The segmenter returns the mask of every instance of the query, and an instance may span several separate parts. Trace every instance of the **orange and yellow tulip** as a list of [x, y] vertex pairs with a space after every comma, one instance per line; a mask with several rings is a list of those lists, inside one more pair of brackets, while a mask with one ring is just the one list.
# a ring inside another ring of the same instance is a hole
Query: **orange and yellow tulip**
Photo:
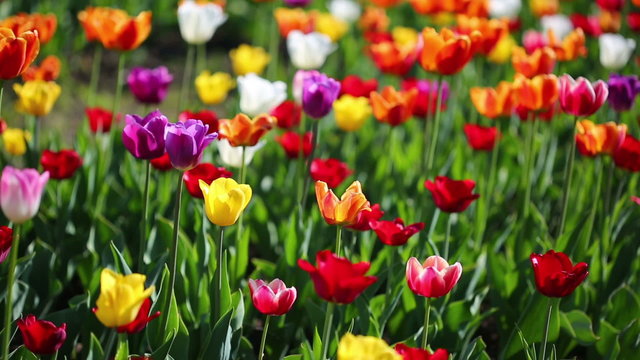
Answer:
[[599, 22], [600, 26], [602, 32], [607, 33], [616, 33], [620, 31], [622, 21], [622, 16], [620, 12], [601, 10], [601, 11], [598, 17]]
[[492, 119], [500, 117], [509, 117], [513, 110], [513, 85], [506, 81], [501, 81], [496, 88], [486, 87], [473, 87], [470, 91], [471, 100], [478, 112], [482, 115]]
[[379, 122], [387, 123], [392, 126], [396, 126], [405, 122], [412, 116], [413, 110], [418, 93], [418, 89], [414, 88], [408, 91], [396, 91], [393, 87], [388, 86], [383, 89], [382, 93], [374, 92], [370, 93], [370, 100], [374, 115]]
[[22, 75], [23, 82], [36, 80], [52, 81], [57, 79], [60, 73], [61, 63], [58, 57], [54, 55], [49, 55], [41, 62], [39, 66], [31, 65]]
[[327, 183], [318, 180], [315, 185], [315, 191], [318, 205], [321, 213], [326, 222], [330, 225], [350, 226], [356, 223], [358, 219], [358, 215], [363, 211], [371, 211], [370, 204], [363, 193], [361, 185], [359, 181], [354, 181], [347, 189], [340, 199], [329, 189]]
[[538, 75], [530, 79], [517, 73], [514, 83], [514, 96], [517, 104], [529, 110], [537, 111], [546, 109], [552, 106], [559, 97], [560, 87], [558, 78], [554, 75], [550, 74]]
[[131, 17], [124, 11], [119, 9], [105, 8], [96, 8], [90, 7], [79, 13], [78, 17], [84, 29], [88, 40], [99, 40], [105, 48], [112, 50], [125, 51], [133, 50], [139, 47], [148, 37], [151, 31], [152, 12], [148, 11], [141, 12], [135, 17]]
[[28, 31], [16, 36], [14, 32], [8, 28], [0, 27], [0, 79], [6, 80], [14, 78], [25, 72], [39, 53], [40, 43], [37, 36], [34, 32]]
[[540, 17], [547, 15], [552, 15], [558, 13], [560, 5], [558, 0], [530, 0], [530, 7], [534, 15]]
[[624, 140], [627, 130], [627, 125], [623, 124], [617, 124], [614, 122], [608, 122], [604, 124], [596, 124], [589, 120], [583, 120], [576, 123], [577, 130], [576, 139], [577, 147], [581, 154], [592, 157], [601, 154], [605, 154], [612, 155], [615, 150], [617, 150]]
[[380, 7], [387, 8], [395, 6], [404, 0], [371, 0], [371, 4], [372, 3]]
[[364, 33], [381, 33], [386, 32], [390, 24], [390, 20], [386, 13], [385, 9], [374, 7], [367, 7], [362, 15], [359, 20], [359, 25]]
[[287, 8], [278, 8], [274, 10], [274, 16], [278, 25], [279, 31], [282, 37], [286, 38], [289, 33], [294, 30], [298, 30], [304, 33], [313, 32], [315, 25], [314, 17], [299, 8], [295, 8], [291, 9]]
[[585, 57], [587, 54], [587, 49], [585, 45], [586, 40], [584, 32], [581, 28], [575, 29], [560, 42], [556, 38], [552, 30], [549, 31], [549, 45], [555, 52], [558, 61], [569, 61], [577, 59], [579, 57]]
[[554, 69], [556, 61], [556, 53], [549, 47], [538, 48], [531, 54], [527, 54], [524, 48], [517, 47], [513, 49], [512, 60], [512, 64], [516, 72], [530, 78], [539, 75], [552, 73]]
[[489, 55], [503, 37], [508, 35], [508, 21], [505, 19], [490, 19], [478, 17], [470, 17], [466, 15], [458, 15], [457, 22], [456, 33], [463, 34], [470, 36], [475, 31], [481, 32], [482, 37], [473, 37], [476, 41], [473, 46], [476, 50], [484, 55]]
[[272, 116], [264, 114], [251, 119], [246, 115], [241, 113], [236, 115], [233, 119], [225, 119], [220, 121], [219, 128], [220, 137], [227, 139], [231, 145], [235, 147], [240, 146], [253, 146], [257, 144], [261, 137], [265, 135], [268, 131], [272, 129], [276, 121]]
[[439, 34], [434, 28], [428, 27], [422, 30], [423, 44], [423, 48], [419, 57], [419, 61], [422, 67], [427, 71], [441, 74], [442, 75], [451, 75], [461, 71], [464, 67], [472, 58], [474, 54], [474, 50], [472, 44], [480, 39], [482, 35], [478, 31], [474, 31], [469, 35], [459, 35], [447, 28], [443, 28]]
[[7, 18], [0, 22], [0, 27], [6, 27], [12, 29], [15, 34], [20, 34], [29, 31], [37, 30], [37, 35], [41, 44], [43, 45], [50, 41], [57, 29], [57, 17], [53, 14], [42, 14], [36, 13], [32, 14], [21, 13]]

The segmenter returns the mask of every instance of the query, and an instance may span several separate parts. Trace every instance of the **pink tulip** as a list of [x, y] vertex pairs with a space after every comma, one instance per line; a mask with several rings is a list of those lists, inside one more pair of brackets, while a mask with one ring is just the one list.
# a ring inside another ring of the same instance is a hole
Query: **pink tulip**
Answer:
[[6, 217], [12, 222], [16, 224], [21, 224], [34, 217], [39, 209], [42, 194], [45, 186], [49, 178], [49, 174], [46, 170], [43, 174], [39, 174], [37, 170], [33, 169], [27, 169], [19, 170], [7, 165], [3, 170], [0, 180], [0, 206]]
[[462, 265], [458, 262], [450, 266], [445, 259], [438, 256], [429, 256], [422, 265], [414, 256], [407, 261], [406, 276], [409, 287], [415, 294], [426, 297], [433, 298], [441, 297], [449, 293], [459, 280], [462, 273]]
[[575, 80], [569, 75], [565, 74], [560, 79], [560, 101], [562, 109], [565, 113], [577, 116], [589, 116], [595, 113], [603, 104], [607, 99], [609, 93], [607, 84], [603, 81], [599, 80], [592, 84], [590, 81], [582, 77]]
[[640, 197], [635, 196], [631, 196], [631, 200], [637, 204], [640, 205]]
[[285, 314], [290, 311], [291, 308], [297, 297], [297, 292], [295, 287], [287, 288], [284, 282], [279, 279], [276, 279], [269, 283], [262, 280], [255, 280], [249, 279], [249, 285], [253, 304], [260, 312], [266, 315], [272, 315], [277, 316]]

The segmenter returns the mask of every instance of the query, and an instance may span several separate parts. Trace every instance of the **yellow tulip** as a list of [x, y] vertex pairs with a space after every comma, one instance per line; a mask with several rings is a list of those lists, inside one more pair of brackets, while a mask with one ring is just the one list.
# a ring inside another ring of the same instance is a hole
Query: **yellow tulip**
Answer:
[[394, 42], [402, 46], [414, 47], [418, 44], [420, 35], [415, 29], [401, 26], [397, 26], [392, 29], [392, 37]]
[[229, 55], [231, 59], [232, 67], [235, 74], [239, 76], [245, 75], [249, 73], [254, 73], [258, 75], [261, 75], [270, 60], [270, 55], [261, 47], [256, 47], [246, 44], [241, 44], [238, 48], [231, 50]]
[[209, 185], [203, 180], [199, 181], [200, 188], [203, 194], [205, 203], [204, 204], [206, 214], [210, 221], [219, 226], [229, 226], [235, 224], [243, 210], [247, 207], [252, 195], [252, 190], [250, 186], [245, 184], [239, 184], [234, 180], [230, 178], [218, 178]]
[[122, 275], [106, 268], [102, 270], [100, 283], [101, 287], [100, 295], [96, 303], [97, 307], [95, 314], [99, 321], [107, 327], [112, 328], [129, 324], [135, 319], [145, 299], [149, 298], [154, 291], [154, 285], [144, 290], [146, 276], [141, 274]]
[[2, 134], [2, 138], [4, 145], [5, 149], [8, 153], [16, 156], [20, 156], [26, 153], [27, 147], [27, 142], [30, 141], [31, 137], [30, 133], [21, 129], [17, 128], [7, 128]]
[[16, 106], [18, 111], [36, 116], [42, 116], [48, 114], [57, 100], [61, 92], [61, 88], [57, 83], [50, 81], [35, 80], [33, 81], [28, 81], [23, 84], [14, 84], [13, 88], [18, 97], [18, 101]]
[[401, 360], [404, 358], [400, 355], [383, 340], [379, 338], [371, 336], [355, 336], [347, 332], [340, 340], [338, 347], [337, 360]]
[[329, 13], [315, 13], [315, 30], [320, 33], [327, 35], [331, 40], [332, 42], [336, 42], [340, 40], [347, 32], [349, 28], [348, 23], [336, 17]]
[[337, 126], [344, 131], [357, 131], [363, 126], [365, 122], [372, 114], [372, 110], [368, 99], [363, 97], [356, 97], [346, 94], [342, 96], [333, 104], [334, 114]]
[[219, 104], [225, 100], [229, 91], [235, 87], [235, 82], [229, 74], [221, 72], [217, 72], [212, 74], [208, 71], [203, 71], [195, 80], [195, 84], [198, 95], [204, 104], [211, 105]]
[[513, 37], [509, 35], [502, 37], [498, 42], [495, 47], [488, 56], [488, 60], [494, 63], [503, 64], [511, 60], [511, 56], [513, 49], [517, 44]]

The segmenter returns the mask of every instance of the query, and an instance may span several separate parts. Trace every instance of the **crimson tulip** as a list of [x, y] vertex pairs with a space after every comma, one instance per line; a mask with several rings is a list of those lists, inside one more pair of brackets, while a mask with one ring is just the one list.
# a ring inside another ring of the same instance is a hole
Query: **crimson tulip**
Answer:
[[497, 142], [501, 135], [497, 127], [487, 127], [479, 125], [473, 124], [464, 124], [464, 131], [469, 144], [474, 150], [483, 151], [491, 151], [495, 146]]
[[168, 171], [172, 169], [173, 169], [173, 167], [169, 158], [168, 153], [165, 152], [163, 155], [157, 158], [153, 159], [150, 160], [151, 165], [156, 169], [160, 171]]
[[450, 266], [446, 260], [438, 256], [429, 256], [422, 265], [415, 257], [410, 258], [406, 266], [406, 278], [409, 287], [414, 294], [430, 298], [437, 298], [447, 295], [458, 282], [462, 273], [462, 265], [458, 262]]
[[390, 246], [397, 246], [404, 245], [408, 240], [412, 236], [425, 228], [425, 223], [421, 222], [405, 226], [404, 222], [401, 218], [397, 218], [393, 221], [371, 221], [370, 224], [371, 229], [374, 230], [381, 242]]
[[441, 83], [424, 79], [408, 78], [401, 81], [401, 88], [405, 91], [409, 91], [414, 88], [418, 91], [415, 103], [413, 107], [413, 115], [425, 118], [428, 114], [432, 115], [435, 114], [437, 106], [437, 101], [439, 86], [443, 86], [441, 100], [440, 112], [446, 110], [448, 97], [449, 97], [449, 87], [447, 81], [442, 81]]
[[539, 292], [548, 297], [564, 297], [572, 294], [576, 287], [582, 283], [588, 274], [588, 265], [583, 262], [579, 263], [574, 266], [566, 254], [550, 250], [543, 255], [534, 253], [530, 254], [530, 259], [534, 272], [536, 286]]
[[297, 297], [297, 291], [295, 287], [287, 288], [284, 282], [279, 279], [276, 279], [268, 283], [262, 280], [257, 280], [249, 279], [249, 286], [253, 304], [260, 312], [266, 315], [277, 316], [284, 315], [290, 311]]
[[301, 121], [302, 111], [302, 106], [291, 100], [286, 100], [271, 111], [270, 115], [276, 118], [277, 126], [283, 129], [289, 129], [295, 127], [299, 125]]
[[437, 176], [434, 182], [428, 180], [425, 182], [425, 186], [431, 193], [436, 206], [441, 210], [448, 213], [457, 213], [466, 210], [471, 203], [480, 197], [480, 195], [472, 193], [476, 183], [472, 180], [453, 180], [444, 176]]
[[314, 159], [311, 164], [310, 169], [310, 174], [313, 180], [325, 182], [331, 188], [337, 188], [346, 178], [352, 174], [352, 171], [348, 168], [347, 164], [333, 158], [327, 159]]
[[398, 354], [402, 356], [403, 360], [445, 360], [449, 359], [449, 354], [447, 350], [443, 349], [438, 349], [432, 353], [429, 350], [420, 348], [411, 348], [406, 345], [402, 344], [397, 344], [394, 349]]
[[603, 81], [599, 80], [592, 84], [590, 81], [582, 77], [575, 80], [569, 75], [566, 74], [560, 78], [560, 94], [559, 98], [562, 109], [565, 113], [577, 116], [589, 116], [595, 113], [604, 103], [607, 99], [609, 93], [607, 84]]
[[199, 184], [200, 179], [208, 185], [215, 180], [222, 177], [227, 178], [231, 178], [234, 174], [223, 167], [217, 167], [210, 163], [201, 163], [195, 167], [184, 172], [183, 179], [185, 186], [190, 195], [195, 198], [204, 198]]
[[[88, 119], [90, 128], [93, 133], [104, 132], [104, 133], [109, 132], [112, 126], [113, 118], [113, 113], [106, 109], [99, 107], [95, 107], [91, 108], [86, 108], [85, 113]], [[118, 121], [119, 119], [119, 115], [115, 120]]]
[[[637, 204], [640, 205], [640, 197], [635, 196], [631, 196], [631, 200]], [[1, 248], [0, 246], [0, 250], [1, 252]], [[0, 261], [1, 263], [2, 261], [0, 259]], [[1, 259], [1, 255], [0, 258]]]
[[[306, 132], [302, 137], [297, 133], [293, 131], [288, 131], [283, 134], [275, 139], [282, 147], [288, 157], [292, 159], [300, 157], [301, 151], [304, 158], [309, 156], [312, 150], [313, 142], [313, 136], [312, 132]], [[302, 151], [299, 150], [302, 145]]]
[[53, 354], [60, 349], [67, 337], [65, 322], [59, 327], [49, 321], [43, 320], [39, 320], [33, 315], [27, 315], [27, 318], [17, 320], [17, 325], [22, 335], [25, 347], [30, 351], [36, 354], [41, 355]]
[[117, 327], [117, 333], [125, 333], [132, 334], [141, 332], [147, 325], [151, 321], [156, 318], [160, 316], [161, 312], [157, 311], [150, 315], [150, 310], [152, 305], [152, 301], [150, 298], [146, 298], [142, 304], [135, 319], [129, 324]]
[[78, 168], [82, 167], [82, 160], [75, 150], [61, 150], [57, 152], [49, 150], [44, 150], [41, 157], [40, 162], [44, 170], [49, 172], [50, 178], [59, 180], [71, 178]]
[[358, 231], [366, 231], [371, 230], [370, 222], [379, 220], [383, 216], [384, 212], [380, 208], [379, 204], [370, 205], [371, 211], [363, 211], [359, 212], [358, 217], [357, 215], [356, 221], [353, 225], [347, 226], [347, 228]]
[[371, 92], [377, 91], [378, 85], [378, 81], [374, 78], [369, 80], [365, 80], [355, 75], [347, 75], [341, 82], [340, 96], [346, 94], [356, 97], [364, 97], [369, 98]]
[[185, 122], [190, 119], [200, 120], [204, 124], [209, 126], [207, 134], [211, 134], [219, 131], [219, 119], [217, 115], [214, 111], [210, 110], [202, 110], [198, 112], [183, 111], [179, 114], [178, 119], [181, 122]]
[[13, 241], [13, 229], [3, 225], [4, 226], [0, 226], [0, 263], [5, 261], [11, 249]]
[[617, 167], [624, 169], [631, 172], [640, 172], [640, 141], [628, 133], [621, 145], [617, 148], [613, 154], [613, 160]]

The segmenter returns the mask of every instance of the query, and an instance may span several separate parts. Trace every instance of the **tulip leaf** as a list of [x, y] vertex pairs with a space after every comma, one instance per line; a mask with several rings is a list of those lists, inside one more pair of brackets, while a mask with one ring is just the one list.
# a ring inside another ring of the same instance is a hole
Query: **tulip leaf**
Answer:
[[598, 333], [600, 340], [595, 343], [596, 349], [603, 359], [616, 359], [620, 351], [620, 344], [618, 340], [618, 334], [621, 332], [605, 320], [600, 321], [599, 333]]
[[595, 343], [599, 339], [593, 332], [591, 320], [585, 313], [579, 310], [573, 310], [567, 313], [561, 312], [560, 315], [562, 328], [568, 331], [572, 337], [582, 344], [587, 345]]
[[170, 293], [170, 283], [169, 285], [170, 273], [168, 268], [165, 264], [163, 271], [158, 295], [152, 311], [162, 311], [160, 318], [155, 321], [150, 322], [146, 331], [147, 337], [153, 349], [157, 349], [169, 342], [173, 343], [174, 338], [177, 334], [179, 326], [179, 315], [176, 300], [174, 295]]
[[314, 331], [313, 346], [313, 359], [320, 360], [325, 360], [323, 359], [322, 358], [322, 352], [323, 344], [318, 331], [318, 330], [317, 326]]
[[[548, 311], [548, 306], [550, 302], [553, 304], [549, 328], [548, 341], [552, 342], [558, 339], [560, 326], [560, 318], [556, 299], [549, 299], [537, 293], [533, 295], [532, 305], [525, 311], [522, 319], [517, 325], [520, 329], [525, 339], [531, 343], [538, 343], [543, 340], [546, 318]], [[510, 342], [505, 349], [507, 358], [511, 357], [522, 350], [521, 345], [512, 335]]]
[[618, 329], [623, 329], [630, 323], [633, 318], [628, 315], [631, 314], [636, 314], [640, 313], [640, 298], [632, 289], [625, 285], [623, 285], [614, 291], [609, 298], [609, 306], [607, 307], [609, 310], [605, 317], [607, 321]]
[[232, 345], [231, 347], [232, 333], [231, 322], [233, 313], [233, 309], [230, 309], [217, 321], [211, 333], [211, 342], [210, 342], [204, 357], [206, 359], [212, 359], [227, 360], [231, 359]]
[[151, 356], [152, 359], [165, 359], [165, 360], [169, 358], [169, 352], [171, 349], [175, 340], [176, 336], [176, 332], [172, 331], [167, 332], [167, 336], [169, 340], [164, 343], [153, 352]]
[[491, 359], [485, 351], [487, 347], [482, 337], [477, 337], [469, 343], [457, 358], [463, 360], [489, 360]]
[[289, 355], [284, 357], [283, 360], [301, 360], [303, 359], [303, 355], [299, 354], [294, 354], [296, 355]]
[[289, 217], [289, 223], [286, 237], [284, 242], [285, 258], [287, 265], [291, 267], [295, 266], [298, 256], [298, 243], [296, 223], [296, 211]]
[[21, 346], [18, 348], [9, 355], [10, 360], [11, 359], [22, 360], [38, 360], [39, 358], [25, 347], [26, 346]]
[[129, 354], [129, 349], [126, 332], [125, 334], [118, 334], [118, 339], [119, 337], [117, 349], [115, 357], [115, 360], [128, 360]]
[[110, 242], [110, 247], [113, 255], [114, 265], [119, 273], [127, 275], [131, 274], [132, 272], [123, 256], [119, 250], [117, 248], [113, 241]]
[[99, 360], [104, 359], [104, 352], [103, 350], [100, 342], [93, 332], [90, 335], [90, 339], [89, 348], [86, 359], [89, 360]]

